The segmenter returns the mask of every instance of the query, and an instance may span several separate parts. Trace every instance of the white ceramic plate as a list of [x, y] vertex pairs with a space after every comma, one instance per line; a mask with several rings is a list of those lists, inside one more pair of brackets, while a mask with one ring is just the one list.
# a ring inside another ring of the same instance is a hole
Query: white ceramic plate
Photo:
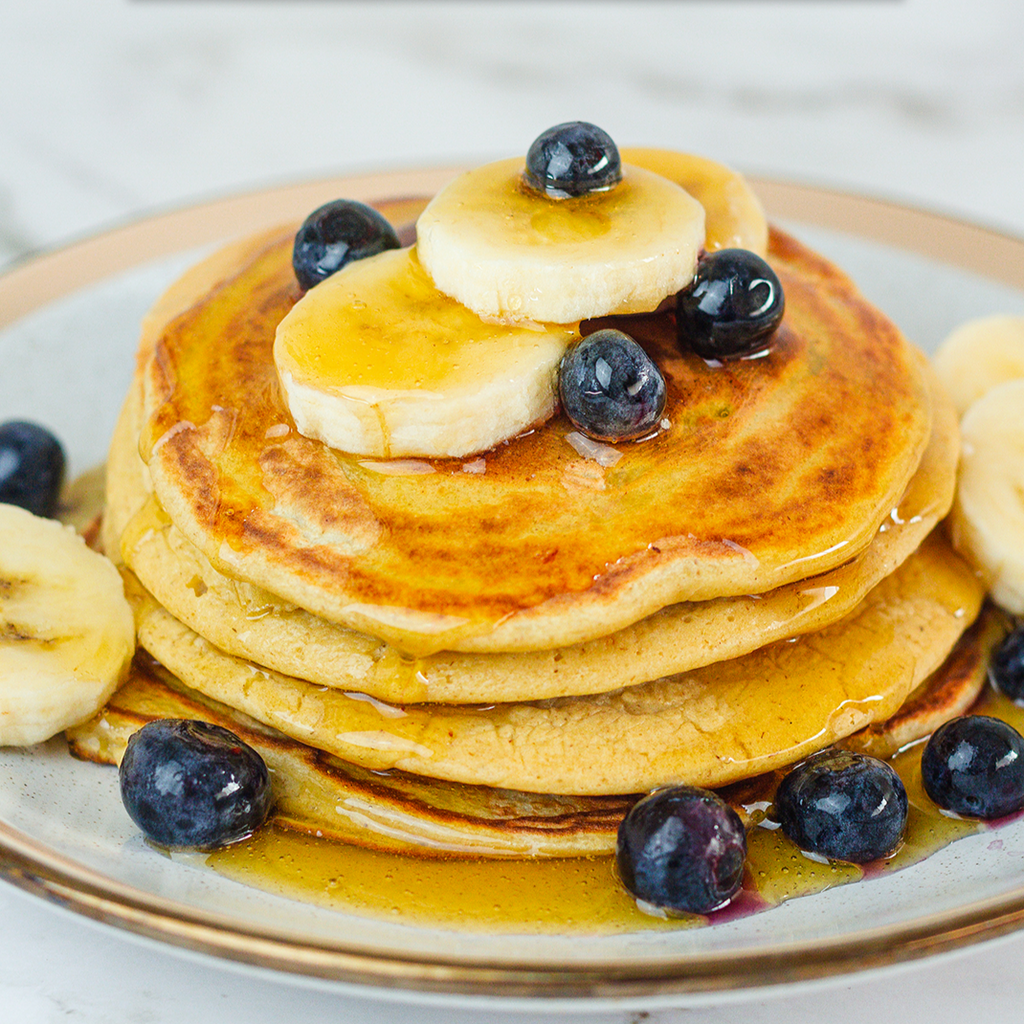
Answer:
[[[609, 998], [645, 1005], [686, 1002], [874, 968], [968, 945], [1024, 925], [1024, 822], [966, 839], [906, 871], [789, 902], [774, 910], [703, 929], [600, 937], [461, 934], [353, 918], [248, 889], [189, 863], [167, 860], [142, 842], [121, 809], [113, 771], [71, 760], [59, 740], [28, 750], [0, 750], [0, 874], [15, 885], [75, 912], [175, 948], [279, 972], [298, 980], [362, 986], [368, 991], [449, 1000], [482, 996], [592, 1007]], [[430, 194], [454, 172], [445, 170], [338, 179], [241, 196], [133, 223], [17, 266], [0, 279], [0, 419], [30, 417], [49, 424], [68, 445], [72, 473], [100, 462], [130, 375], [138, 321], [159, 290], [208, 247], [224, 239], [302, 217], [317, 204], [339, 195], [374, 200]], [[939, 216], [872, 200], [775, 182], [755, 182], [771, 216], [843, 266], [915, 342], [930, 350], [955, 325], [971, 317], [997, 312], [1024, 313], [1024, 242]]]

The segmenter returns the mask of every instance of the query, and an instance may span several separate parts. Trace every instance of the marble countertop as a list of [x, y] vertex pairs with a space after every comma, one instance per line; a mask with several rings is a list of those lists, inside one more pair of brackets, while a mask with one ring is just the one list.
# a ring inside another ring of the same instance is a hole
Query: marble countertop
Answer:
[[[706, 153], [754, 174], [854, 191], [944, 212], [1024, 236], [1024, 62], [1024, 5], [1014, 0], [873, 0], [589, 2], [190, 2], [186, 0], [0, 0], [0, 266], [133, 218], [236, 192], [332, 174], [482, 161], [522, 151], [544, 126], [578, 117], [599, 123], [623, 144], [658, 145]], [[0, 1023], [176, 1024], [197, 1021], [256, 1024], [279, 1020], [481, 1022], [498, 1019], [498, 1011], [405, 1006], [243, 975], [208, 961], [190, 960], [82, 921], [0, 885]], [[733, 1004], [638, 1012], [580, 1013], [580, 1022], [715, 1024], [736, 1019], [842, 1024], [880, 1015], [909, 1024], [958, 1021], [969, 1001], [971, 1015], [996, 1023], [1019, 1018], [1024, 935], [889, 972]]]

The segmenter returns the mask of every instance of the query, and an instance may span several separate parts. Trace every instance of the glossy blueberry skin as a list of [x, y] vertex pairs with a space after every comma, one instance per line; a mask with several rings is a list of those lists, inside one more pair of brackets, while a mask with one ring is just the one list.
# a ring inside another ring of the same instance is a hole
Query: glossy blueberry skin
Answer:
[[39, 516], [52, 517], [55, 513], [65, 470], [65, 455], [61, 444], [50, 431], [34, 423], [22, 421], [11, 421], [0, 425], [0, 503], [17, 505]]
[[1024, 739], [1015, 729], [998, 719], [979, 715], [970, 715], [954, 719], [940, 727], [929, 740], [922, 755], [921, 770], [925, 791], [938, 806], [964, 816], [986, 819], [1002, 817], [1024, 808]]
[[908, 798], [902, 780], [888, 764], [869, 756], [837, 749], [827, 749], [812, 756], [790, 771], [779, 786], [775, 800], [775, 815], [786, 835], [804, 850], [824, 855], [830, 859], [858, 863], [866, 863], [891, 854], [899, 845], [904, 834], [908, 813]]
[[993, 685], [1002, 693], [1016, 702], [1024, 702], [1024, 624], [1013, 630], [1002, 642], [993, 654], [989, 667], [989, 677]]
[[680, 347], [691, 349], [702, 358], [720, 360], [749, 354], [765, 347], [769, 336], [777, 329], [783, 317], [785, 302], [781, 283], [769, 264], [754, 253], [744, 249], [722, 249], [704, 255], [699, 261], [695, 276], [689, 287], [677, 295], [677, 330]]
[[665, 408], [666, 390], [665, 381], [660, 371], [641, 346], [627, 334], [614, 329], [603, 329], [587, 336], [568, 349], [561, 361], [559, 372], [559, 391], [562, 408], [570, 420], [581, 432], [594, 439], [613, 442], [638, 438], [650, 433], [657, 427]]
[[301, 287], [307, 290], [333, 274], [352, 261], [375, 255], [383, 251], [401, 247], [394, 228], [381, 214], [367, 205], [352, 200], [340, 199], [321, 206], [306, 218], [295, 237], [292, 263], [295, 274]]
[[617, 842], [617, 865], [622, 882], [634, 896], [664, 910], [683, 913], [706, 914], [726, 904], [741, 888], [747, 846], [744, 828], [736, 812], [713, 792], [692, 787], [678, 786], [656, 791], [635, 804], [619, 827]]
[[617, 146], [608, 134], [593, 124], [578, 121], [560, 124], [545, 131], [531, 145], [527, 155], [524, 179], [527, 185], [551, 198], [562, 199], [610, 189], [622, 180], [621, 161]]
[[247, 837], [267, 819], [272, 801], [268, 770], [261, 756], [227, 729], [201, 721], [168, 719], [149, 722], [130, 737], [119, 770], [120, 790], [125, 809], [147, 838], [160, 845], [172, 848], [214, 849]]

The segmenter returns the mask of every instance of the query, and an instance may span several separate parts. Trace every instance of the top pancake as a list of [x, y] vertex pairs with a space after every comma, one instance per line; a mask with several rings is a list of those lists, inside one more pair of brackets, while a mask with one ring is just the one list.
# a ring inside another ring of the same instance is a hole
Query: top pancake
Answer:
[[[261, 586], [327, 619], [382, 638], [409, 652], [539, 650], [605, 635], [674, 602], [765, 591], [830, 569], [861, 552], [899, 500], [922, 455], [932, 419], [921, 365], [896, 328], [862, 298], [844, 274], [788, 237], [774, 232], [769, 256], [786, 292], [787, 314], [768, 355], [718, 366], [676, 349], [671, 315], [631, 318], [623, 325], [652, 353], [667, 378], [669, 427], [647, 441], [621, 445], [622, 459], [609, 470], [579, 457], [566, 439], [573, 427], [562, 416], [485, 454], [485, 472], [464, 472], [461, 460], [430, 460], [398, 474], [297, 435], [282, 397], [271, 356], [275, 327], [300, 294], [290, 268], [291, 231], [269, 241], [263, 237], [195, 271], [166, 310], [197, 302], [162, 326], [154, 314], [143, 343], [146, 421], [140, 444], [158, 499], [176, 525], [220, 570]], [[226, 264], [237, 260], [237, 272], [225, 277]]]

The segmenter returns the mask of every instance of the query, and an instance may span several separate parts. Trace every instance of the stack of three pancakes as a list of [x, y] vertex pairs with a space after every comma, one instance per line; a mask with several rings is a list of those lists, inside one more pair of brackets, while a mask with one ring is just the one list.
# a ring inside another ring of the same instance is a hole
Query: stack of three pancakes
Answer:
[[[248, 730], [277, 770], [280, 815], [298, 825], [372, 846], [417, 845], [454, 853], [562, 856], [611, 850], [617, 823], [636, 795], [673, 782], [717, 788], [777, 769], [853, 734], [890, 746], [914, 737], [884, 724], [935, 676], [981, 607], [984, 589], [937, 526], [952, 502], [958, 449], [956, 416], [923, 359], [837, 268], [780, 232], [772, 232], [769, 257], [786, 293], [786, 316], [766, 355], [717, 366], [678, 349], [672, 313], [614, 319], [651, 353], [667, 380], [668, 400], [662, 429], [651, 439], [579, 455], [562, 416], [477, 458], [380, 462], [338, 452], [295, 431], [271, 359], [275, 327], [299, 296], [290, 265], [292, 230], [235, 243], [192, 270], [158, 302], [144, 324], [137, 374], [111, 446], [104, 539], [108, 554], [122, 557], [136, 603], [140, 644], [160, 666], [138, 671], [105, 712], [107, 723], [119, 708], [129, 722], [183, 709]], [[79, 753], [100, 757], [94, 722], [72, 736]], [[406, 216], [407, 204], [381, 205], [385, 215]]]

